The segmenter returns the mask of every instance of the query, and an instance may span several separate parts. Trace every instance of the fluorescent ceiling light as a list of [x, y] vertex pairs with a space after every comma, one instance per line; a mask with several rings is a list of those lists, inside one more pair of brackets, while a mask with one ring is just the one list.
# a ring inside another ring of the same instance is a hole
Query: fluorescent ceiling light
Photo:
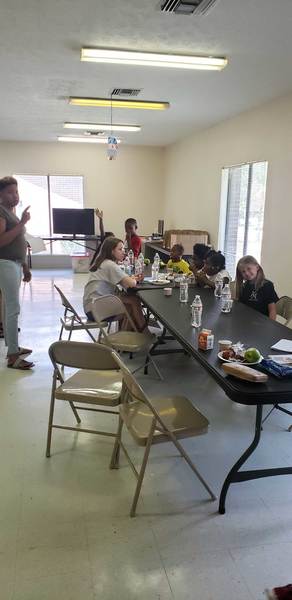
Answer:
[[136, 132], [141, 130], [141, 127], [136, 125], [120, 125], [116, 124], [110, 125], [111, 124], [93, 123], [75, 123], [67, 122], [62, 126], [66, 129], [77, 129], [91, 131], [111, 131]]
[[92, 98], [74, 97], [70, 97], [68, 102], [72, 105], [86, 107], [107, 107], [124, 108], [135, 109], [158, 110], [164, 110], [170, 107], [168, 102], [142, 101], [132, 100], [123, 100], [103, 98]]
[[[57, 141], [64, 142], [73, 142], [88, 143], [103, 144], [107, 144], [108, 142], [108, 138], [89, 137], [85, 137], [63, 136], [59, 136]], [[117, 143], [120, 143], [120, 139], [117, 139]]]
[[209, 70], [220, 70], [224, 68], [228, 62], [226, 58], [222, 57], [217, 57], [186, 55], [164, 54], [141, 52], [113, 50], [100, 48], [81, 48], [81, 61], [85, 61], [103, 63], [122, 64], [144, 66], [150, 66], [171, 68]]

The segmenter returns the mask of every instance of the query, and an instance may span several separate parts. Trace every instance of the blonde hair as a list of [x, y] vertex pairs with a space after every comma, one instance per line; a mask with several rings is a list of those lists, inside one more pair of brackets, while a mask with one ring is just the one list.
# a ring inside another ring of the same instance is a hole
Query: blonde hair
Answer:
[[237, 264], [236, 273], [236, 299], [238, 300], [242, 294], [244, 280], [241, 272], [241, 268], [247, 265], [254, 265], [258, 267], [257, 275], [255, 281], [255, 289], [258, 290], [263, 284], [265, 279], [265, 275], [263, 270], [261, 266], [258, 262], [254, 257], [250, 255], [246, 255], [239, 260]]

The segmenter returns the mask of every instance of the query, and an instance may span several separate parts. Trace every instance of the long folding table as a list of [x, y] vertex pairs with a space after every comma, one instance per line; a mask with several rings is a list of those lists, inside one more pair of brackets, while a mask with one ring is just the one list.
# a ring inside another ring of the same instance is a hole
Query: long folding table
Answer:
[[[272, 353], [271, 346], [282, 338], [292, 339], [292, 330], [274, 321], [239, 302], [234, 302], [232, 311], [228, 314], [222, 313], [220, 299], [215, 298], [212, 290], [206, 289], [192, 288], [190, 292], [189, 304], [183, 304], [179, 303], [179, 289], [174, 289], [171, 297], [165, 297], [161, 289], [141, 291], [138, 294], [142, 302], [155, 316], [190, 355], [194, 357], [225, 392], [232, 401], [245, 405], [252, 405], [256, 407], [255, 430], [253, 441], [230, 470], [223, 484], [220, 496], [219, 507], [219, 512], [224, 515], [226, 497], [229, 487], [233, 483], [266, 477], [292, 474], [292, 467], [240, 470], [244, 464], [258, 446], [261, 436], [263, 406], [270, 405], [292, 403], [292, 379], [277, 379], [273, 376], [269, 376], [266, 383], [249, 383], [225, 374], [222, 368], [222, 364], [218, 356], [218, 339], [229, 339], [235, 342], [240, 341], [247, 347], [257, 347], [265, 358]], [[215, 338], [214, 350], [209, 351], [198, 350], [198, 332], [191, 325], [190, 303], [198, 292], [201, 296], [203, 307], [202, 326], [213, 331]]]

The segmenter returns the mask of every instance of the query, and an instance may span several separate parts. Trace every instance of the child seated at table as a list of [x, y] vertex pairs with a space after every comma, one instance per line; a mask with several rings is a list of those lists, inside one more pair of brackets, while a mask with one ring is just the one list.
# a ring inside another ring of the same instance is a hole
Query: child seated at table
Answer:
[[137, 234], [138, 225], [137, 224], [137, 220], [134, 218], [128, 218], [125, 222], [125, 227], [126, 237], [125, 244], [127, 251], [132, 250], [136, 259], [141, 252], [142, 244], [142, 240]]
[[251, 256], [244, 256], [238, 261], [236, 272], [236, 299], [263, 314], [274, 320], [276, 319], [276, 303], [279, 299], [275, 291], [273, 283], [265, 278], [265, 275], [263, 269], [255, 258]]
[[231, 279], [229, 274], [225, 268], [225, 257], [220, 251], [210, 250], [206, 257], [204, 262], [204, 266], [202, 270], [195, 273], [197, 283], [200, 285], [215, 288], [215, 280], [221, 279], [224, 284], [229, 283]]
[[[126, 275], [118, 263], [122, 262], [125, 256], [124, 245], [122, 240], [114, 237], [108, 237], [103, 243], [94, 265], [91, 269], [91, 273], [88, 281], [85, 286], [83, 300], [84, 311], [89, 321], [95, 321], [91, 310], [91, 306], [94, 299], [101, 296], [118, 294], [130, 315], [138, 331], [143, 332], [146, 327], [146, 321], [144, 316], [139, 298], [135, 295], [129, 295], [126, 293], [128, 289], [136, 287], [137, 283], [136, 278]], [[124, 291], [123, 293], [118, 293], [117, 285], [120, 285]], [[124, 324], [121, 329], [125, 329], [126, 318]]]
[[193, 255], [192, 262], [190, 266], [191, 270], [195, 273], [196, 271], [201, 270], [204, 266], [204, 262], [207, 256], [210, 251], [210, 247], [205, 244], [201, 243], [198, 243], [193, 246]]
[[184, 248], [181, 243], [177, 243], [171, 248], [170, 259], [167, 264], [167, 269], [172, 269], [176, 272], [182, 273], [190, 276], [191, 272], [190, 267], [187, 261], [185, 261], [182, 257], [184, 253]]

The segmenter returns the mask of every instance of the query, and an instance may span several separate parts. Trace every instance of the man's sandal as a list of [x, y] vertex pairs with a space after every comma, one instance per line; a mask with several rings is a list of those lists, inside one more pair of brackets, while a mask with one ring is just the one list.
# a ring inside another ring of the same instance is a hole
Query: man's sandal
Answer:
[[29, 370], [34, 367], [34, 364], [35, 363], [24, 360], [21, 356], [17, 357], [15, 361], [9, 363], [8, 361], [7, 367], [13, 369], [25, 370]]

